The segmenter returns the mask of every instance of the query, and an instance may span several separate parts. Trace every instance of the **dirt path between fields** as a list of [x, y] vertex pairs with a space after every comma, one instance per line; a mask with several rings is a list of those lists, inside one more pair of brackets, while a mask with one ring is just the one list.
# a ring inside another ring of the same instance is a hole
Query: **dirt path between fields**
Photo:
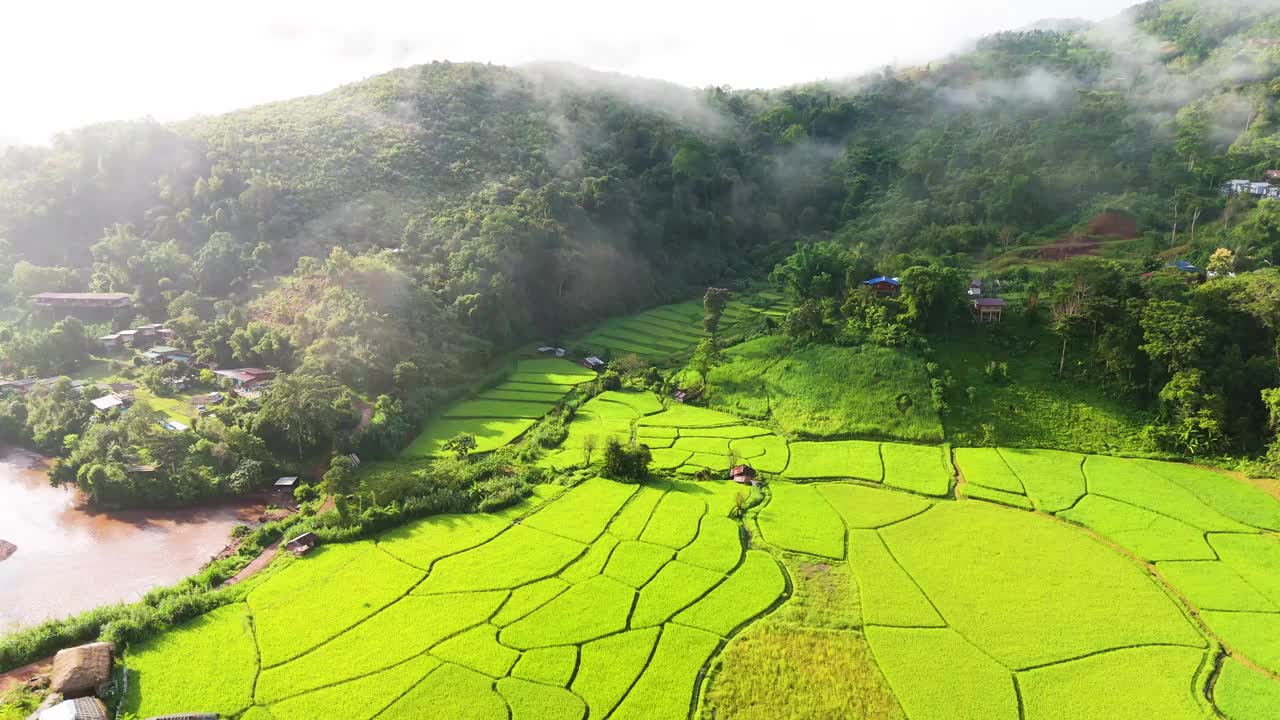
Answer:
[[242, 582], [269, 565], [271, 561], [275, 559], [280, 549], [280, 542], [278, 541], [263, 550], [258, 557], [253, 560], [222, 585], [229, 586]]
[[5, 673], [0, 673], [0, 694], [6, 693], [13, 688], [26, 682], [33, 677], [40, 675], [46, 675], [51, 672], [53, 660], [52, 656], [20, 667]]

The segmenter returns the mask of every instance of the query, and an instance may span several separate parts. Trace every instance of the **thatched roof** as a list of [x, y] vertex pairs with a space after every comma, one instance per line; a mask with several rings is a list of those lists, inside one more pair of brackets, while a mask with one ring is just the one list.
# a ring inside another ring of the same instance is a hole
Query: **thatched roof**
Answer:
[[44, 710], [38, 715], [38, 720], [108, 720], [109, 716], [106, 708], [101, 701], [96, 698], [79, 698], [71, 700], [67, 700]]
[[100, 686], [110, 681], [111, 677], [114, 652], [114, 645], [110, 643], [93, 643], [60, 651], [55, 657], [51, 677], [51, 690], [70, 698], [89, 696], [96, 694]]

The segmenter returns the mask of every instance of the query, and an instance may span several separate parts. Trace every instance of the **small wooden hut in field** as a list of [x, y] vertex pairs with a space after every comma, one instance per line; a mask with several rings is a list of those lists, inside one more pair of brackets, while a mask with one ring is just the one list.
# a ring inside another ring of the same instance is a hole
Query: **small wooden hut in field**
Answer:
[[737, 483], [754, 485], [757, 481], [757, 475], [755, 469], [748, 465], [743, 464], [734, 466], [730, 472], [730, 476], [731, 480]]
[[286, 550], [292, 552], [296, 555], [304, 555], [319, 544], [319, 538], [314, 532], [306, 532], [288, 541], [285, 546]]
[[109, 716], [106, 708], [101, 701], [93, 697], [86, 697], [67, 700], [47, 708], [35, 716], [38, 720], [108, 720]]
[[51, 691], [70, 699], [89, 697], [106, 693], [112, 684], [112, 671], [114, 656], [114, 644], [107, 642], [98, 642], [58, 651], [54, 660], [50, 683]]

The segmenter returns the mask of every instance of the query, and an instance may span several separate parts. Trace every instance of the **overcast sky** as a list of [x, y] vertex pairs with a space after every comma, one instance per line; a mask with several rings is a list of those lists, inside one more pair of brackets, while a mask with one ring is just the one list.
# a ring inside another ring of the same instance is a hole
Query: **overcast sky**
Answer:
[[52, 132], [100, 121], [148, 116], [167, 121], [316, 92], [400, 66], [440, 59], [516, 64], [539, 60], [567, 61], [606, 71], [657, 78], [693, 86], [771, 87], [830, 77], [842, 77], [889, 65], [914, 64], [941, 57], [992, 31], [1022, 27], [1041, 18], [1104, 18], [1124, 9], [1132, 0], [922, 0], [884, 3], [795, 1], [762, 3], [685, 0], [649, 0], [645, 2], [492, 0], [355, 0], [246, 0], [183, 1], [6, 0], [0, 16], [0, 143], [45, 141]]

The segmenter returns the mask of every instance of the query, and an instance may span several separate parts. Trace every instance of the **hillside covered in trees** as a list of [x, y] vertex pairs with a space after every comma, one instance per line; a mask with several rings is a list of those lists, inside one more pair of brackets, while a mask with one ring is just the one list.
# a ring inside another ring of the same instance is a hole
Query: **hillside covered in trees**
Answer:
[[[1280, 263], [1280, 204], [1221, 194], [1225, 180], [1259, 177], [1280, 165], [1280, 21], [1271, 5], [1170, 0], [1143, 4], [1104, 24], [994, 34], [968, 52], [925, 66], [778, 90], [690, 89], [552, 64], [519, 68], [443, 63], [400, 69], [326, 93], [169, 125], [140, 120], [90, 127], [59, 136], [50, 147], [12, 147], [0, 154], [0, 301], [9, 307], [0, 345], [9, 375], [43, 374], [76, 365], [56, 360], [76, 328], [39, 326], [28, 318], [30, 296], [43, 291], [125, 292], [133, 296], [141, 321], [166, 322], [201, 361], [296, 370], [378, 401], [377, 417], [400, 442], [439, 400], [498, 355], [526, 341], [557, 341], [594, 320], [766, 276], [797, 249], [824, 242], [857, 255], [801, 278], [796, 300], [829, 298], [828, 322], [862, 274], [899, 274], [936, 262], [963, 269], [1038, 266], [1045, 247], [1071, 236], [1099, 242], [1088, 222], [1108, 209], [1132, 218], [1126, 268], [1154, 271], [1174, 256], [1204, 265], [1217, 247], [1230, 248], [1232, 271]], [[1269, 336], [1252, 332], [1274, 325], [1270, 305], [1253, 309], [1256, 325], [1214, 325], [1229, 346], [1238, 333], [1252, 380], [1228, 392], [1246, 404], [1230, 447], [1256, 451], [1268, 417], [1257, 390], [1275, 385]], [[1100, 282], [1126, 289], [1111, 306], [1071, 314], [1068, 332], [1097, 335], [1104, 318], [1131, 329], [1094, 361], [1115, 363], [1150, 343], [1121, 306], [1149, 298], [1126, 281], [1133, 273], [1110, 268]], [[1152, 403], [1177, 371], [1217, 362], [1204, 352], [1183, 363], [1176, 331], [1149, 369], [1117, 365], [1109, 375]], [[230, 427], [250, 427], [271, 446], [323, 446], [346, 417], [286, 439], [288, 419], [226, 417]], [[1185, 319], [1193, 299], [1170, 291], [1148, 322], [1200, 333], [1213, 319]], [[1049, 276], [1028, 296], [1068, 294], [1072, 275]], [[1208, 378], [1183, 376], [1180, 393], [1211, 396]], [[35, 434], [25, 409], [4, 425], [10, 435]], [[923, 332], [946, 328], [945, 318], [923, 318], [923, 304], [911, 310]], [[40, 417], [41, 422], [79, 433], [85, 420]], [[243, 458], [264, 456], [252, 441]], [[1213, 449], [1229, 449], [1221, 432]]]

